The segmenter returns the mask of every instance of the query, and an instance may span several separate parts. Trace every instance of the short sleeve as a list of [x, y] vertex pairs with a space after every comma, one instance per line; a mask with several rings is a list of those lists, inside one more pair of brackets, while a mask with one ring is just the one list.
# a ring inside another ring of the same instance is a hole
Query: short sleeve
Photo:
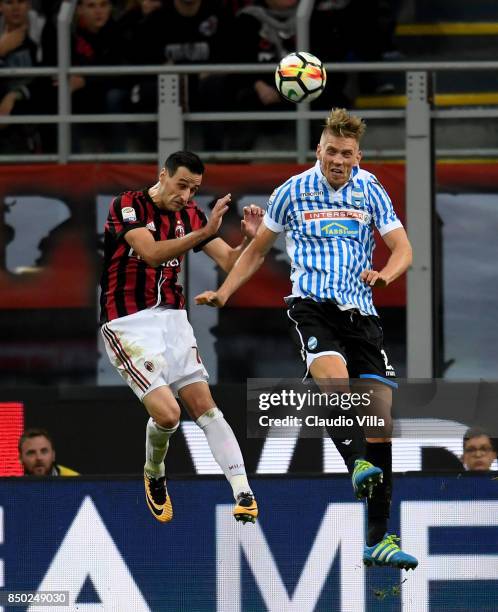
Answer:
[[274, 191], [271, 195], [269, 199], [266, 212], [263, 220], [267, 228], [274, 232], [279, 233], [284, 231], [287, 220], [288, 209], [290, 202], [290, 194], [291, 192], [290, 181], [288, 181]]
[[374, 177], [368, 182], [369, 198], [372, 209], [373, 220], [380, 234], [383, 235], [397, 228], [404, 227], [395, 212], [392, 202], [386, 191], [379, 181]]
[[144, 216], [143, 206], [141, 204], [132, 192], [127, 192], [118, 196], [112, 201], [109, 212], [106, 224], [106, 230], [117, 239], [121, 239], [129, 230], [146, 226], [146, 222]]

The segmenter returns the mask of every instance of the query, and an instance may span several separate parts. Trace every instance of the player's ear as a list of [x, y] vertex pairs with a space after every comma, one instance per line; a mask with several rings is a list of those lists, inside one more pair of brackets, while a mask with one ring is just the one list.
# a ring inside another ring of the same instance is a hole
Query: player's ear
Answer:
[[362, 158], [362, 151], [360, 150], [358, 150], [357, 156], [356, 163], [359, 164]]
[[320, 159], [322, 148], [320, 143], [318, 143], [316, 151], [316, 156], [317, 160], [321, 160]]

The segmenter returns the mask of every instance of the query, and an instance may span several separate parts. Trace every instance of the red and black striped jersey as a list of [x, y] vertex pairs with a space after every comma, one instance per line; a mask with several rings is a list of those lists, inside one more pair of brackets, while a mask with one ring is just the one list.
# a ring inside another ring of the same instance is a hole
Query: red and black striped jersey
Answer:
[[[129, 230], [142, 227], [149, 229], [156, 241], [179, 238], [204, 226], [207, 222], [206, 217], [193, 201], [189, 202], [182, 211], [162, 211], [153, 202], [146, 188], [144, 191], [127, 191], [114, 198], [111, 204], [104, 231], [104, 261], [101, 279], [101, 313], [100, 320], [101, 324], [148, 308], [164, 305], [177, 309], [184, 308], [184, 298], [181, 285], [177, 284], [178, 275], [181, 269], [182, 256], [175, 257], [155, 268], [149, 265], [138, 255], [132, 249], [125, 239], [125, 235]], [[192, 250], [200, 251], [209, 239]]]

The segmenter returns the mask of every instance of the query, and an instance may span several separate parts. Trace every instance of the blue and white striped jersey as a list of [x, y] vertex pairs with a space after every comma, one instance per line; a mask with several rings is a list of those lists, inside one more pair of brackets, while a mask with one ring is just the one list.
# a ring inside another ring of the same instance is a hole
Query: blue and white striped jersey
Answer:
[[360, 280], [360, 273], [366, 269], [372, 269], [372, 257], [375, 246], [373, 231], [374, 223], [381, 235], [402, 226], [396, 215], [389, 197], [374, 175], [357, 167], [353, 167], [349, 181], [338, 190], [334, 190], [323, 175], [318, 160], [314, 167], [298, 175], [292, 177], [274, 191], [270, 198], [264, 220], [266, 227], [275, 232], [285, 231], [287, 252], [291, 263], [292, 296], [308, 297], [318, 301], [333, 300], [342, 308], [357, 308], [364, 314], [377, 315], [372, 299], [372, 290]]

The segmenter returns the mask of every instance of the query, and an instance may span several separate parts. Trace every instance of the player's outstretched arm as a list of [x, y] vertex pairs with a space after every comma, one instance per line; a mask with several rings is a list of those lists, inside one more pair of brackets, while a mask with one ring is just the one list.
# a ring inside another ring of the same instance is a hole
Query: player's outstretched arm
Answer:
[[216, 291], [206, 291], [195, 297], [196, 304], [218, 307], [224, 306], [230, 296], [249, 280], [262, 264], [266, 256], [279, 234], [270, 230], [262, 223], [255, 238], [243, 252], [234, 265], [221, 287]]
[[383, 239], [389, 249], [391, 254], [386, 265], [381, 271], [369, 270], [364, 270], [360, 275], [361, 280], [368, 285], [378, 287], [385, 287], [404, 273], [410, 266], [412, 262], [412, 248], [404, 228], [399, 227], [383, 235]]
[[223, 215], [227, 212], [229, 203], [232, 195], [228, 194], [221, 198], [217, 201], [205, 226], [182, 237], [168, 240], [155, 241], [149, 230], [143, 227], [130, 230], [125, 236], [125, 239], [135, 252], [152, 267], [156, 267], [173, 258], [182, 255], [208, 238], [217, 232], [221, 224]]
[[263, 209], [253, 204], [243, 208], [243, 218], [241, 221], [241, 231], [243, 238], [242, 242], [236, 247], [232, 247], [221, 238], [217, 238], [209, 242], [203, 247], [203, 251], [210, 257], [226, 272], [230, 272], [238, 258], [251, 241], [256, 235], [265, 213]]

